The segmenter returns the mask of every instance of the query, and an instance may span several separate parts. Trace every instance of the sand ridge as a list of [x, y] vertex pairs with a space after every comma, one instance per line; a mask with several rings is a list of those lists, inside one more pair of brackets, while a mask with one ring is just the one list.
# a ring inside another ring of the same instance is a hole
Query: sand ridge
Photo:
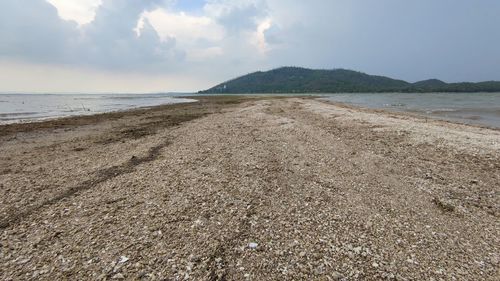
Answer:
[[426, 122], [412, 117], [397, 118], [389, 113], [377, 113], [339, 106], [308, 98], [235, 98], [231, 100], [205, 98], [199, 104], [179, 105], [121, 115], [94, 122], [32, 131], [26, 130], [4, 136], [0, 147], [1, 232], [0, 279], [47, 279], [244, 280], [452, 280], [496, 280], [499, 273], [500, 156], [498, 131], [437, 121]]

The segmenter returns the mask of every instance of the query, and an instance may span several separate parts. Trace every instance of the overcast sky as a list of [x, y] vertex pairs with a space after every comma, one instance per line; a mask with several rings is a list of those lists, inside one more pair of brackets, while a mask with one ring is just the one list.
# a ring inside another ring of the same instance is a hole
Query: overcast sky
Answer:
[[324, 69], [345, 68], [402, 79], [412, 82], [430, 78], [438, 78], [449, 82], [464, 81], [500, 80], [500, 0], [494, 0], [221, 0], [0, 0], [0, 91], [33, 92], [155, 92], [200, 90], [236, 76], [259, 70], [266, 70], [282, 66], [299, 66]]

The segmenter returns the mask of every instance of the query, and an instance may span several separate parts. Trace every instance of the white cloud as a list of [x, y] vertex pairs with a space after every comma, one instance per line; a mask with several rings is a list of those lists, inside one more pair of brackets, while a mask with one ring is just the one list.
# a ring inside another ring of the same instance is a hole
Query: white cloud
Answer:
[[45, 0], [50, 3], [57, 8], [59, 16], [63, 19], [76, 21], [80, 25], [86, 24], [90, 22], [94, 19], [96, 10], [102, 3], [102, 0]]
[[211, 18], [204, 16], [194, 16], [188, 15], [183, 12], [172, 12], [168, 10], [160, 8], [143, 14], [142, 19], [148, 20], [158, 33], [160, 37], [165, 41], [175, 37], [176, 48], [184, 51], [187, 61], [201, 61], [223, 55], [223, 50], [218, 44], [225, 38], [225, 31], [223, 27], [219, 25]]
[[199, 40], [207, 40], [213, 42], [222, 40], [225, 34], [224, 28], [219, 25], [211, 18], [204, 16], [192, 16], [182, 12], [171, 12], [165, 9], [160, 8], [149, 12], [144, 13], [143, 17], [148, 19], [158, 32], [162, 39], [172, 37], [182, 44], [185, 42], [187, 43]]
[[271, 19], [266, 19], [259, 24], [256, 31], [254, 35], [254, 43], [257, 47], [260, 52], [264, 54], [270, 50], [271, 48], [269, 44], [266, 39], [266, 31], [267, 31], [272, 27], [272, 23]]

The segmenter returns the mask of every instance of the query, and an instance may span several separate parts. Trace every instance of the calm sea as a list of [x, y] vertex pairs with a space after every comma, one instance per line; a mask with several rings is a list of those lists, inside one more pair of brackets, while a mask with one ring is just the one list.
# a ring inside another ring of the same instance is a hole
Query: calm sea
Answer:
[[327, 99], [353, 105], [370, 108], [384, 109], [398, 111], [410, 112], [429, 117], [460, 122], [462, 123], [482, 125], [496, 128], [500, 128], [500, 93], [372, 93], [368, 94], [334, 94], [328, 95]]
[[196, 100], [182, 98], [181, 96], [170, 94], [0, 94], [0, 124], [20, 122], [27, 122], [60, 117], [78, 115], [86, 115], [114, 111], [124, 110], [141, 107], [147, 107], [164, 104], [169, 104], [185, 102], [192, 102]]

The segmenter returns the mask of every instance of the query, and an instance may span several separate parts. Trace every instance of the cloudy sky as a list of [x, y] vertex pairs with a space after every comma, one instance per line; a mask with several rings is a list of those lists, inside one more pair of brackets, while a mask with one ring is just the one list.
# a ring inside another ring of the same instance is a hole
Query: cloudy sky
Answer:
[[152, 92], [201, 90], [233, 77], [255, 71], [290, 65], [314, 68], [346, 68], [413, 81], [431, 78], [439, 78], [449, 82], [460, 81], [500, 80], [500, 1], [495, 0], [272, 0], [0, 0], [0, 91], [31, 92]]

